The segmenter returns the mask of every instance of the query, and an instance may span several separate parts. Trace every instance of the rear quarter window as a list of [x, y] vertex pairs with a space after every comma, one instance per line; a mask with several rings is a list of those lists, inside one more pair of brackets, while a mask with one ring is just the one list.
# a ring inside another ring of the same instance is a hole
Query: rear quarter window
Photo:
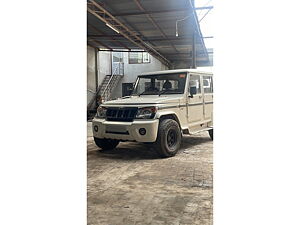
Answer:
[[203, 76], [203, 85], [204, 93], [213, 93], [213, 83], [212, 76]]

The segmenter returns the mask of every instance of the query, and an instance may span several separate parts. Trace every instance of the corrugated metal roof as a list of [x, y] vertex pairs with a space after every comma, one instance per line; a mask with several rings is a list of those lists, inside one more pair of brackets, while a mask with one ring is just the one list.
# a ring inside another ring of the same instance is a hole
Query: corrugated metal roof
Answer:
[[[92, 2], [98, 4], [106, 10], [115, 18], [123, 24], [132, 32], [138, 36], [145, 44], [154, 49], [153, 51], [159, 53], [153, 56], [160, 58], [159, 54], [173, 64], [177, 62], [186, 63], [186, 69], [191, 65], [192, 57], [192, 50], [193, 34], [196, 30], [197, 67], [208, 63], [208, 54], [200, 32], [197, 29], [198, 23], [195, 18], [191, 6], [190, 0], [88, 0], [88, 9], [92, 10], [107, 19], [110, 17], [100, 13], [98, 8], [93, 5]], [[121, 34], [116, 32], [108, 26], [96, 16], [89, 11], [87, 15], [88, 27], [88, 43], [95, 47], [107, 49], [125, 49], [130, 50], [142, 48], [129, 40]], [[178, 21], [178, 38], [176, 35], [176, 21]]]

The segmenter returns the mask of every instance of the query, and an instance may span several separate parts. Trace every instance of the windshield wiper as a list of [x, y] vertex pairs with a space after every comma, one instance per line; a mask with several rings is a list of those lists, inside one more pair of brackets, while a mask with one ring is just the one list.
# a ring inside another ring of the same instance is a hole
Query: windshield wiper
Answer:
[[162, 93], [163, 94], [167, 92], [169, 90], [163, 90], [159, 92], [158, 94], [160, 97]]
[[143, 94], [147, 92], [147, 90], [143, 91], [143, 92], [139, 94], [139, 97]]
[[169, 91], [172, 91], [168, 93], [171, 94], [180, 94], [183, 92], [171, 90], [163, 90], [159, 92], [158, 95], [160, 96], [165, 93]]

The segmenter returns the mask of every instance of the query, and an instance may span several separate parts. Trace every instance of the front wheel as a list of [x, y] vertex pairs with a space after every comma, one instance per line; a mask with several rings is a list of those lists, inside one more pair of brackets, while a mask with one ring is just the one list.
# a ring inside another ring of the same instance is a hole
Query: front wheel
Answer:
[[157, 139], [155, 143], [155, 147], [159, 155], [163, 157], [170, 157], [176, 155], [180, 147], [182, 137], [180, 128], [178, 124], [175, 120], [169, 119], [167, 119], [160, 122], [159, 126]]
[[97, 146], [103, 150], [111, 150], [115, 148], [116, 148], [119, 143], [119, 141], [118, 140], [108, 139], [101, 139], [94, 137], [94, 141]]
[[208, 131], [210, 137], [213, 141], [213, 129], [212, 129]]

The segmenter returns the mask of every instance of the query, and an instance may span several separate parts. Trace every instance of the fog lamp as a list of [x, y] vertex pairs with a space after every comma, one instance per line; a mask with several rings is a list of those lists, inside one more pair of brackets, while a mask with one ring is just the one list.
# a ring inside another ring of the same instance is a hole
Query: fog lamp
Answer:
[[145, 135], [146, 133], [146, 129], [144, 128], [140, 128], [139, 131], [140, 135]]

